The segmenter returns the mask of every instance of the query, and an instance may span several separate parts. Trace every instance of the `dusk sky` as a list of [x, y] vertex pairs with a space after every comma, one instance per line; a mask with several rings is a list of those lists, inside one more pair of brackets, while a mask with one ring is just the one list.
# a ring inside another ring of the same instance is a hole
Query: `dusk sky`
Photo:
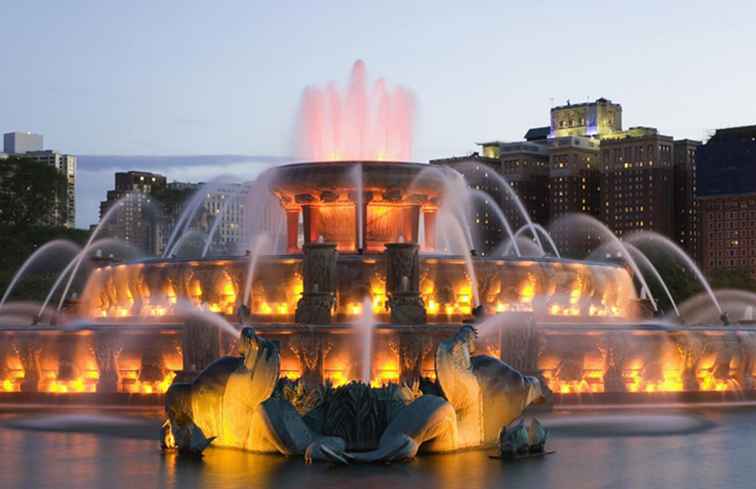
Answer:
[[[755, 2], [587, 2], [510, 2], [246, 2], [52, 2], [48, 1], [2, 2], [0, 35], [3, 51], [0, 79], [0, 131], [30, 131], [44, 134], [46, 147], [79, 155], [98, 155], [80, 158], [76, 225], [86, 226], [97, 220], [97, 202], [103, 199], [117, 169], [154, 170], [180, 180], [199, 180], [226, 173], [250, 177], [263, 165], [293, 155], [295, 118], [303, 87], [333, 80], [345, 84], [354, 60], [364, 59], [371, 79], [380, 77], [413, 90], [418, 105], [413, 159], [420, 161], [474, 151], [476, 140], [518, 140], [529, 127], [547, 125], [550, 105], [606, 97], [623, 105], [624, 126], [647, 125], [673, 137], [702, 139], [716, 127], [752, 124], [756, 115], [754, 49], [756, 38], [751, 20], [756, 18]], [[189, 155], [244, 155], [188, 159]], [[115, 159], [108, 155], [140, 157]]]

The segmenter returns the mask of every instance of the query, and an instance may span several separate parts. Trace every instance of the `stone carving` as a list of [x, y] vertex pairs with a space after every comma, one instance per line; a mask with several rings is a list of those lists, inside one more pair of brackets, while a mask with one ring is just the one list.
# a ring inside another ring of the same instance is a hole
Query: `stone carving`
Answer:
[[240, 341], [241, 358], [227, 357], [215, 361], [190, 384], [172, 384], [166, 396], [167, 422], [164, 429], [163, 445], [167, 448], [175, 447], [184, 452], [195, 453], [206, 443], [261, 452], [304, 455], [306, 461], [321, 460], [344, 463], [405, 460], [414, 457], [421, 446], [428, 451], [442, 452], [494, 443], [500, 427], [516, 419], [529, 404], [543, 399], [540, 381], [524, 376], [499, 360], [485, 356], [472, 356], [476, 331], [470, 326], [463, 326], [453, 338], [440, 343], [436, 355], [436, 372], [441, 395], [423, 395], [395, 385], [374, 389], [364, 384], [354, 383], [334, 389], [327, 387], [320, 393], [318, 405], [302, 416], [286, 397], [303, 396], [285, 387], [275, 396], [280, 364], [279, 354], [276, 345], [257, 336], [251, 328], [243, 329]]
[[385, 245], [386, 249], [386, 287], [388, 298], [387, 304], [391, 313], [391, 321], [400, 324], [425, 324], [426, 318], [425, 306], [419, 292], [419, 246], [414, 243], [390, 243]]
[[90, 347], [96, 361], [99, 374], [97, 385], [97, 392], [102, 393], [113, 393], [118, 391], [118, 360], [123, 348], [119, 339], [116, 335], [106, 332], [97, 332], [93, 342]]
[[422, 366], [424, 358], [432, 351], [433, 344], [430, 338], [424, 335], [419, 335], [415, 333], [399, 333], [398, 338], [398, 342], [390, 342], [389, 347], [394, 354], [398, 356], [400, 368], [400, 383], [409, 386], [419, 383], [422, 378]]
[[42, 351], [42, 346], [38, 339], [33, 337], [18, 337], [14, 339], [13, 347], [17, 354], [24, 370], [24, 379], [20, 386], [21, 392], [37, 392], [39, 388], [39, 383], [41, 376], [40, 355]]
[[623, 373], [623, 368], [626, 354], [626, 350], [621, 338], [617, 335], [609, 333], [600, 340], [598, 348], [602, 354], [606, 368], [603, 379], [605, 392], [624, 392], [626, 389]]
[[301, 372], [300, 382], [306, 385], [318, 386], [322, 384], [323, 380], [323, 368], [324, 362], [333, 345], [326, 339], [322, 336], [312, 333], [298, 335], [289, 341], [289, 348], [299, 360]]
[[391, 322], [399, 324], [424, 324], [427, 319], [424, 302], [418, 293], [400, 293], [391, 294], [388, 298], [387, 304], [391, 314]]
[[700, 336], [693, 333], [675, 335], [673, 339], [682, 363], [683, 369], [681, 374], [684, 391], [697, 391], [699, 388], [698, 380], [696, 374], [701, 359], [705, 351], [705, 346]]
[[302, 297], [298, 302], [295, 317], [296, 323], [317, 324], [329, 324], [331, 320], [331, 312], [335, 304], [336, 278], [336, 262], [337, 256], [336, 245], [331, 243], [306, 243], [303, 248], [304, 253], [303, 270], [303, 292]]
[[335, 305], [335, 294], [328, 292], [311, 292], [307, 293], [303, 293], [303, 297], [298, 302], [295, 317], [296, 323], [313, 324], [330, 324], [333, 309]]

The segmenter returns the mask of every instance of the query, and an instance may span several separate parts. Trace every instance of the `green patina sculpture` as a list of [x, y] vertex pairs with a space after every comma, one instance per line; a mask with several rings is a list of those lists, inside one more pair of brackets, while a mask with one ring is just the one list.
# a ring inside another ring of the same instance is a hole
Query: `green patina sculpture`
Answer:
[[240, 345], [241, 357], [224, 357], [211, 364], [190, 384], [173, 384], [166, 394], [167, 421], [164, 428], [163, 447], [190, 453], [200, 453], [208, 445], [287, 455], [304, 455], [306, 461], [320, 460], [340, 462], [388, 462], [413, 458], [419, 451], [444, 452], [496, 444], [499, 431], [518, 417], [529, 404], [543, 400], [542, 387], [537, 379], [523, 375], [499, 360], [488, 356], [473, 356], [475, 329], [468, 325], [461, 328], [454, 337], [440, 343], [436, 355], [437, 383], [423, 392], [404, 386], [392, 385], [377, 389], [354, 382], [338, 388], [324, 387], [317, 393], [297, 391], [279, 383], [279, 354], [275, 345], [257, 336], [252, 328], [242, 330]]

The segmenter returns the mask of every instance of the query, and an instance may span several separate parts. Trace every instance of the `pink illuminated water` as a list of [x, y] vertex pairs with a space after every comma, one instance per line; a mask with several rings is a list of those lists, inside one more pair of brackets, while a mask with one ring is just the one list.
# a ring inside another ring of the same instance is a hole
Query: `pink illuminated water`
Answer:
[[391, 88], [383, 79], [379, 79], [370, 86], [366, 74], [365, 62], [358, 60], [353, 66], [349, 82], [345, 91], [332, 82], [324, 87], [312, 86], [305, 88], [301, 102], [298, 124], [298, 157], [313, 161], [352, 160], [384, 160], [405, 161], [411, 159], [415, 105], [412, 93], [404, 87], [398, 86]]

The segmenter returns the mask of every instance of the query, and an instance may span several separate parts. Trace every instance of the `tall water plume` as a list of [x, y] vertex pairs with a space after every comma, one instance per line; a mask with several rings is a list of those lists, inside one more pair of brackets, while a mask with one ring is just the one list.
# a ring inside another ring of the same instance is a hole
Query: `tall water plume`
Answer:
[[305, 88], [300, 105], [298, 124], [298, 156], [303, 159], [313, 161], [346, 160], [384, 160], [405, 161], [411, 159], [413, 138], [415, 104], [412, 92], [400, 86], [390, 88], [384, 79], [379, 79], [369, 88], [365, 64], [361, 59], [354, 63], [346, 90], [340, 89], [333, 81], [324, 87], [312, 86]]

